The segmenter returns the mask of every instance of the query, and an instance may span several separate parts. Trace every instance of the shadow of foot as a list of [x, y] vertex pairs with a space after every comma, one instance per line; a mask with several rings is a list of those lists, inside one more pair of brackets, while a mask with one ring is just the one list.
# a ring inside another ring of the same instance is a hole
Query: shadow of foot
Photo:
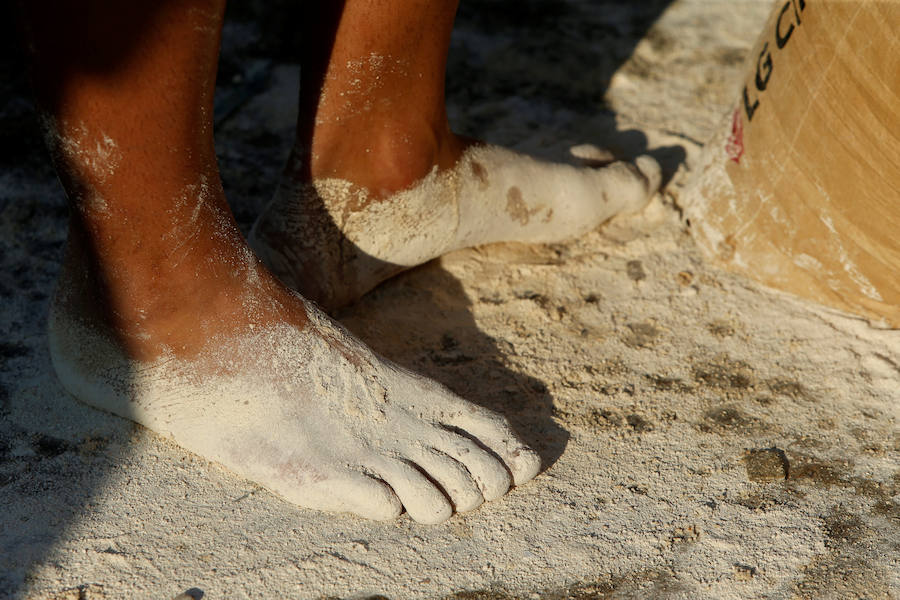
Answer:
[[512, 347], [506, 340], [493, 338], [480, 330], [471, 312], [472, 305], [459, 281], [436, 261], [431, 262], [392, 279], [337, 315], [340, 321], [377, 352], [406, 367], [441, 382], [461, 397], [506, 416], [523, 441], [540, 454], [544, 471], [563, 454], [570, 435], [553, 421], [553, 402], [546, 385], [539, 379], [511, 368], [507, 360]]

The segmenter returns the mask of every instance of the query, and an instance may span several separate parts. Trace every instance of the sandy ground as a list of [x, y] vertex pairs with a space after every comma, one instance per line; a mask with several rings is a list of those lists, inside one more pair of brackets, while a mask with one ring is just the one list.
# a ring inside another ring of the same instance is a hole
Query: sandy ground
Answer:
[[[406, 517], [385, 524], [303, 510], [127, 421], [81, 406], [58, 385], [49, 363], [43, 325], [65, 234], [65, 202], [35, 136], [31, 108], [14, 86], [0, 118], [3, 127], [0, 190], [0, 597], [33, 598], [357, 598], [900, 598], [900, 332], [875, 330], [862, 321], [773, 292], [704, 265], [673, 203], [704, 141], [734, 99], [745, 55], [768, 12], [768, 1], [682, 0], [670, 3], [493, 1], [463, 3], [450, 66], [451, 117], [458, 130], [529, 152], [560, 158], [568, 145], [591, 142], [631, 156], [649, 149], [675, 175], [667, 190], [643, 212], [571, 243], [551, 246], [499, 245], [460, 251], [385, 284], [339, 316], [348, 327], [388, 357], [440, 380], [465, 397], [504, 413], [543, 456], [545, 472], [504, 498], [438, 526], [419, 526]], [[223, 176], [241, 226], [247, 227], [269, 195], [290, 141], [298, 70], [262, 48], [259, 25], [235, 19], [227, 25], [219, 100], [237, 108], [218, 130]], [[246, 84], [256, 71], [264, 74], [257, 88]]]

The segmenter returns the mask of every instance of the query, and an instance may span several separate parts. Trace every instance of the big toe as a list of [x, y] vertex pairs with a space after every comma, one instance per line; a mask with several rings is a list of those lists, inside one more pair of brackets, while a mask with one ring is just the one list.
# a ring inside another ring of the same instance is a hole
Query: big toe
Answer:
[[390, 487], [384, 483], [362, 473], [351, 471], [347, 471], [323, 479], [305, 487], [297, 489], [284, 486], [272, 486], [287, 499], [305, 507], [326, 511], [351, 513], [369, 519], [382, 521], [391, 520], [399, 516], [402, 510], [401, 501]]

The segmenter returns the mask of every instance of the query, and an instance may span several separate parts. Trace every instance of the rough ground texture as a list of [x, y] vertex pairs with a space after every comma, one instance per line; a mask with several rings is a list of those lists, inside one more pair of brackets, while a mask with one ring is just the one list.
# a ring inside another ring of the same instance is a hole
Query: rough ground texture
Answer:
[[[745, 54], [769, 9], [766, 1], [614, 2], [464, 1], [450, 65], [451, 116], [458, 130], [540, 155], [560, 157], [567, 146], [588, 141], [630, 156], [650, 149], [674, 176], [667, 191], [642, 214], [565, 245], [493, 246], [459, 252], [391, 281], [340, 315], [343, 322], [381, 352], [448, 385], [462, 395], [504, 413], [543, 456], [546, 472], [508, 496], [440, 526], [420, 526], [407, 519], [384, 524], [302, 510], [128, 422], [79, 405], [58, 386], [49, 363], [43, 324], [64, 238], [65, 200], [42, 151], [16, 62], [3, 62], [0, 136], [0, 597], [45, 598], [370, 598], [900, 598], [900, 334], [781, 295], [704, 265], [672, 203], [699, 150], [735, 97]], [[245, 7], [228, 23], [220, 81], [221, 123], [218, 140], [223, 175], [238, 218], [245, 229], [268, 198], [290, 142], [297, 74], [278, 29], [289, 19], [258, 19]]]

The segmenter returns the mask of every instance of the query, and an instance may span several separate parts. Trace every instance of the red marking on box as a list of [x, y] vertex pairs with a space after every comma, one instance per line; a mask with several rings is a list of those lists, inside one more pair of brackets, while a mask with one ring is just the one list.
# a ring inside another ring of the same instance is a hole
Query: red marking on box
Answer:
[[743, 124], [739, 108], [734, 111], [732, 123], [732, 132], [726, 144], [726, 153], [730, 159], [739, 164], [744, 151], [743, 138]]

